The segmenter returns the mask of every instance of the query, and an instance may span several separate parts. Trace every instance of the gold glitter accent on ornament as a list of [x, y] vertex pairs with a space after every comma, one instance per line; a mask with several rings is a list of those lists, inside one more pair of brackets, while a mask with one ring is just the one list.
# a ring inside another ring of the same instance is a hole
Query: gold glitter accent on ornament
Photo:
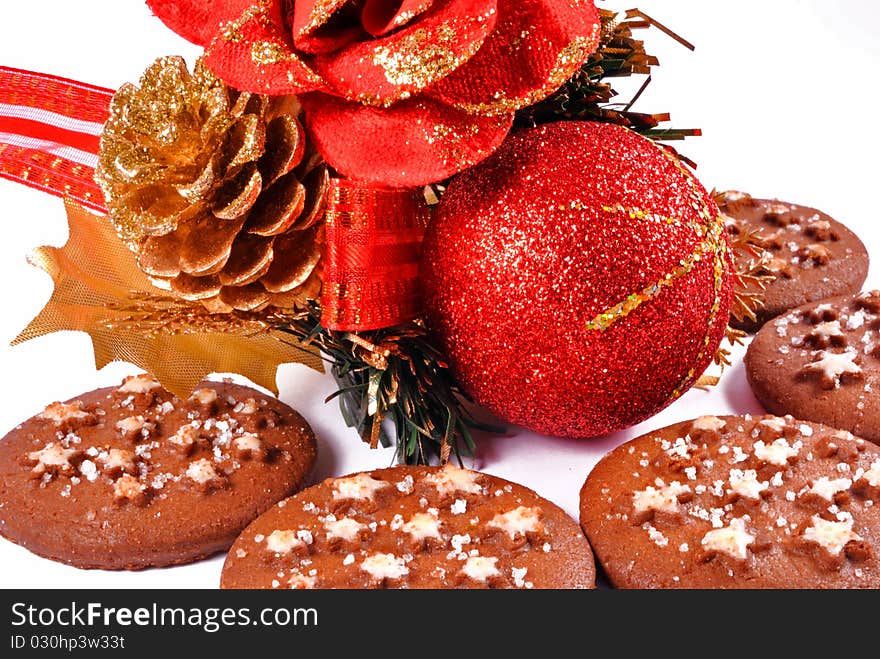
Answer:
[[292, 60], [292, 54], [285, 45], [269, 41], [259, 41], [251, 45], [251, 58], [253, 62], [259, 65], [269, 65]]
[[267, 0], [260, 0], [259, 3], [247, 7], [239, 17], [222, 25], [220, 35], [225, 41], [232, 43], [241, 43], [245, 38], [241, 31], [244, 26], [253, 19], [259, 17], [266, 17], [270, 9], [270, 2]]
[[448, 75], [476, 53], [482, 43], [471, 44], [464, 53], [456, 54], [452, 47], [458, 42], [458, 33], [448, 22], [442, 24], [432, 32], [424, 28], [417, 29], [405, 37], [392, 48], [388, 46], [377, 47], [372, 58], [373, 64], [382, 68], [389, 83], [400, 86], [411, 86], [417, 89], [422, 89]]
[[502, 89], [494, 93], [494, 101], [486, 103], [457, 103], [455, 107], [470, 114], [487, 115], [495, 115], [510, 114], [544, 99], [560, 87], [571, 77], [594, 50], [599, 42], [600, 26], [596, 25], [593, 29], [593, 33], [587, 37], [577, 37], [561, 50], [544, 86], [533, 90], [524, 96], [517, 98], [506, 98]]
[[723, 225], [719, 225], [710, 230], [709, 234], [692, 253], [680, 261], [679, 265], [656, 282], [644, 288], [640, 291], [629, 295], [623, 300], [612, 307], [598, 314], [586, 324], [586, 329], [590, 331], [605, 331], [618, 321], [626, 317], [645, 303], [650, 301], [657, 297], [663, 290], [691, 272], [703, 259], [708, 253], [717, 254], [719, 242], [723, 245]]
[[[646, 302], [656, 297], [664, 287], [669, 286], [677, 280], [691, 272], [704, 255], [713, 250], [717, 236], [710, 236], [704, 239], [696, 251], [683, 260], [678, 268], [669, 273], [656, 283], [646, 287], [642, 291], [632, 294], [613, 307], [599, 314], [591, 321], [587, 323], [587, 330], [606, 330], [616, 321], [626, 316]], [[635, 220], [646, 221], [678, 227], [685, 226], [693, 230], [697, 237], [702, 238], [708, 232], [704, 226], [692, 221], [684, 222], [679, 218], [655, 213], [641, 209], [625, 206], [619, 203], [603, 206], [602, 210], [608, 213], [624, 214]], [[559, 205], [559, 210], [583, 210], [589, 206], [578, 200]]]
[[657, 222], [679, 227], [686, 226], [694, 230], [697, 235], [702, 237], [704, 233], [704, 227], [698, 223], [692, 221], [684, 222], [679, 218], [670, 216], [665, 216], [649, 212], [641, 209], [628, 207], [616, 202], [613, 206], [602, 206], [604, 211], [610, 213], [620, 213], [629, 215], [631, 219], [636, 219]]
[[[690, 222], [686, 223], [702, 241], [695, 251], [681, 261], [679, 266], [668, 273], [657, 282], [648, 286], [636, 293], [631, 294], [614, 306], [596, 315], [586, 326], [588, 331], [604, 331], [620, 319], [627, 316], [645, 303], [657, 297], [664, 288], [690, 273], [705, 256], [711, 253], [713, 257], [714, 299], [710, 310], [709, 329], [713, 328], [715, 319], [720, 309], [726, 259], [730, 256], [729, 247], [725, 239], [726, 230], [722, 215], [712, 216], [706, 203], [691, 173], [671, 154], [660, 146], [655, 145], [666, 158], [681, 172], [688, 184], [691, 198], [691, 206], [698, 214], [705, 224]], [[667, 217], [640, 209], [626, 207], [618, 203], [602, 207], [606, 212], [628, 214], [632, 219], [648, 220], [682, 227], [682, 221], [673, 217]], [[685, 385], [695, 374], [692, 368], [673, 393], [672, 398], [677, 398], [686, 389]], [[695, 362], [700, 363], [711, 340], [711, 331], [704, 337], [703, 346]], [[579, 202], [575, 201], [570, 204], [571, 209], [579, 210]]]

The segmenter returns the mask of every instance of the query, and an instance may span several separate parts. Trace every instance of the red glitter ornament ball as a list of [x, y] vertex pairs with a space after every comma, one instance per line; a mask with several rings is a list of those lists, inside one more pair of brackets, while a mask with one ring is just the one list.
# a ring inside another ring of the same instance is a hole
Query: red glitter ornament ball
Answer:
[[628, 427], [658, 412], [691, 387], [709, 364], [724, 335], [732, 297], [732, 261], [723, 222], [712, 198], [679, 160], [645, 138], [619, 126], [566, 121], [512, 134], [493, 157], [454, 179], [441, 201], [425, 239], [421, 273], [428, 324], [440, 341], [458, 382], [477, 402], [504, 419], [543, 434], [580, 438], [591, 437]]

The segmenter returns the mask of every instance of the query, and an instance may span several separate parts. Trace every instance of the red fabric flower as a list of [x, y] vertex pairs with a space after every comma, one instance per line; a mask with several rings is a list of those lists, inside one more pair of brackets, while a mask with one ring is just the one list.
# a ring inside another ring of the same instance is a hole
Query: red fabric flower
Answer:
[[361, 181], [388, 186], [415, 186], [441, 180], [478, 162], [494, 151], [509, 131], [515, 111], [550, 95], [584, 63], [598, 44], [600, 24], [593, 0], [146, 0], [154, 13], [178, 34], [204, 47], [207, 66], [229, 84], [239, 89], [266, 94], [298, 94], [305, 109], [308, 128], [326, 160], [344, 175]]

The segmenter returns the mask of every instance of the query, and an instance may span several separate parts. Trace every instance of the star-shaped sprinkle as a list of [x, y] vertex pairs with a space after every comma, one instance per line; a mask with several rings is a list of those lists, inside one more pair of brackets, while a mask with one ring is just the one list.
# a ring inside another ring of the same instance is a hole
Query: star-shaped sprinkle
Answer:
[[859, 378], [863, 376], [862, 368], [855, 362], [856, 354], [852, 352], [836, 353], [825, 351], [814, 352], [814, 361], [803, 366], [801, 374], [807, 376], [815, 375], [819, 377], [821, 386], [826, 389], [838, 388], [844, 378]]

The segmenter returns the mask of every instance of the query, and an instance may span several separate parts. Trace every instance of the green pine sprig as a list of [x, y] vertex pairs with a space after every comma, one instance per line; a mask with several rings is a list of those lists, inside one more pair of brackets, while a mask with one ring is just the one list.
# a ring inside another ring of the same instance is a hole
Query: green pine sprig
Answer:
[[478, 420], [474, 415], [471, 401], [455, 382], [441, 353], [422, 324], [417, 322], [374, 331], [354, 333], [329, 330], [320, 325], [321, 307], [313, 300], [305, 312], [296, 317], [288, 317], [274, 328], [290, 335], [297, 344], [317, 347], [328, 362], [339, 389], [327, 401], [337, 399], [345, 422], [358, 430], [362, 439], [373, 447], [395, 445], [399, 463], [422, 464], [447, 461], [453, 455], [460, 463], [463, 456], [473, 455], [475, 444], [471, 430], [503, 432], [504, 428]]

